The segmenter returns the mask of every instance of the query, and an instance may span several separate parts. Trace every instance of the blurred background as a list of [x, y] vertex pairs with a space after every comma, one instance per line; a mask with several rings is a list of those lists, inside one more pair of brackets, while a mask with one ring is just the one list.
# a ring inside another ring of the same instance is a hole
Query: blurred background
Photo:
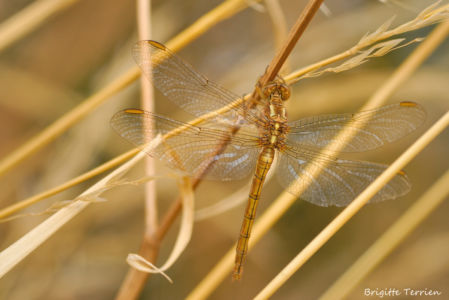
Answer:
[[[0, 158], [6, 156], [91, 95], [135, 65], [130, 54], [132, 46], [137, 40], [135, 0], [79, 0], [12, 45], [0, 51]], [[143, 186], [112, 189], [104, 194], [105, 202], [92, 204], [0, 280], [0, 299], [110, 299], [114, 297], [128, 269], [125, 259], [128, 253], [137, 251], [143, 234]], [[448, 169], [449, 133], [447, 129], [405, 168], [413, 187], [409, 194], [396, 200], [365, 207], [347, 224], [274, 295], [273, 299], [316, 299], [415, 201]], [[64, 182], [105, 162], [132, 147], [109, 127], [109, 120], [115, 111], [129, 107], [139, 107], [140, 86], [138, 81], [114, 96], [49, 145], [31, 156], [0, 178], [0, 204], [2, 208]], [[272, 21], [266, 12], [252, 6], [217, 25], [178, 53], [204, 75], [239, 94], [250, 92], [272, 58], [276, 50]], [[295, 70], [350, 48], [368, 31], [372, 32], [395, 14], [394, 26], [410, 20], [434, 1], [330, 1], [325, 2], [332, 14], [318, 13], [291, 55], [290, 68]], [[394, 288], [441, 289], [447, 296], [449, 283], [449, 203], [445, 202], [351, 294], [350, 299], [361, 299], [364, 288]], [[230, 277], [212, 294], [211, 299], [249, 299], [259, 291], [317, 234], [343, 209], [334, 207], [323, 208], [299, 200], [249, 254], [242, 282], [232, 283]], [[290, 120], [317, 114], [355, 112], [414, 49], [414, 44], [344, 73], [303, 80], [293, 86], [288, 108]], [[160, 276], [151, 276], [140, 299], [183, 299], [235, 242], [240, 229], [244, 204], [215, 217], [195, 223], [193, 236], [185, 252], [167, 273], [174, 281], [172, 285]], [[449, 108], [449, 42], [446, 41], [390, 99], [389, 104], [406, 100], [421, 103], [427, 111], [427, 122], [414, 133], [381, 149], [348, 157], [388, 164], [396, 158]], [[152, 38], [163, 44], [221, 2], [217, 1], [154, 0], [152, 4]], [[201, 208], [217, 202], [248, 182], [249, 178], [239, 182], [203, 182], [195, 193], [196, 207]], [[0, 224], [0, 244], [2, 250], [48, 217], [30, 216]], [[158, 162], [157, 175], [169, 175], [157, 181], [157, 198], [161, 216], [177, 195], [177, 186], [171, 172]], [[27, 213], [42, 211], [56, 201], [72, 199], [98, 180], [100, 176], [26, 209]], [[190, 117], [156, 92], [156, 112], [187, 122]], [[0, 22], [4, 22], [32, 3], [28, 0], [12, 1], [0, 0]], [[289, 29], [304, 6], [306, 1], [280, 0]], [[259, 215], [282, 190], [276, 180], [270, 180], [262, 192]], [[164, 239], [158, 265], [168, 257], [177, 233], [179, 220]], [[432, 27], [407, 34], [408, 38], [427, 36]], [[129, 176], [133, 178], [143, 174], [141, 163]]]

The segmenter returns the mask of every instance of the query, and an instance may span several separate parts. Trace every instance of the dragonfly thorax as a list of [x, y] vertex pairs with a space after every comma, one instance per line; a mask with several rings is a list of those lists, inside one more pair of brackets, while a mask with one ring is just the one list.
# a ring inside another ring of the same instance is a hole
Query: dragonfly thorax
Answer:
[[290, 90], [288, 86], [281, 80], [276, 80], [266, 85], [263, 91], [263, 95], [267, 102], [267, 106], [265, 110], [266, 115], [269, 119], [280, 122], [287, 122], [287, 117], [286, 110], [284, 106], [284, 101], [288, 100], [290, 94]]

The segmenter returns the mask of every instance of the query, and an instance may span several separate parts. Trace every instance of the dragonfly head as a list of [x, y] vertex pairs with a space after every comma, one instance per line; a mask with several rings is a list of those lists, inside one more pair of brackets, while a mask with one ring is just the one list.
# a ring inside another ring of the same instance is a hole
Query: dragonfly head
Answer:
[[290, 89], [288, 85], [282, 80], [276, 80], [269, 83], [264, 87], [262, 91], [265, 98], [269, 100], [275, 98], [279, 98], [283, 101], [287, 101], [290, 96]]

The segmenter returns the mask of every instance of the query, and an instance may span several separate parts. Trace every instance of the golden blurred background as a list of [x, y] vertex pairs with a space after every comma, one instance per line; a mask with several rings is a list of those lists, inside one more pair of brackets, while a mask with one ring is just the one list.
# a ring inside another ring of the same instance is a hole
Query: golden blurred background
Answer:
[[[79, 0], [60, 12], [48, 18], [44, 23], [0, 53], [0, 157], [5, 157], [85, 99], [134, 66], [131, 54], [132, 45], [137, 41], [135, 1], [101, 0], [93, 1]], [[127, 254], [138, 250], [143, 232], [143, 186], [113, 188], [102, 196], [108, 201], [93, 204], [65, 226], [4, 277], [0, 280], [0, 299], [110, 299], [115, 296], [129, 267], [125, 261]], [[365, 207], [275, 294], [273, 299], [316, 299], [415, 201], [448, 169], [449, 134], [447, 129], [405, 168], [413, 187], [409, 194], [396, 200]], [[59, 184], [93, 168], [132, 148], [109, 127], [109, 120], [116, 111], [129, 107], [139, 107], [139, 80], [107, 101], [49, 145], [31, 156], [0, 178], [2, 208]], [[239, 94], [250, 92], [277, 50], [272, 22], [267, 13], [257, 6], [248, 8], [218, 24], [180, 51], [179, 55], [189, 62], [202, 74]], [[330, 14], [318, 13], [291, 55], [290, 68], [294, 70], [350, 48], [368, 31], [373, 32], [391, 16], [396, 15], [393, 26], [408, 21], [434, 1], [352, 1], [326, 1]], [[400, 287], [441, 289], [447, 297], [449, 290], [449, 205], [446, 201], [371, 274], [352, 293], [349, 299], [362, 299], [365, 287], [379, 288]], [[325, 208], [298, 201], [249, 254], [241, 282], [231, 282], [231, 276], [212, 294], [211, 299], [249, 299], [257, 293], [314, 237], [343, 209], [333, 207]], [[414, 44], [340, 74], [333, 74], [303, 80], [293, 86], [288, 108], [290, 120], [323, 113], [355, 112], [415, 48]], [[195, 223], [192, 239], [181, 257], [167, 273], [174, 280], [172, 285], [159, 275], [150, 277], [140, 299], [183, 299], [237, 240], [244, 209], [243, 204], [215, 217]], [[427, 111], [427, 121], [417, 131], [395, 143], [374, 151], [347, 157], [389, 164], [396, 158], [449, 108], [449, 44], [447, 40], [390, 99], [389, 104], [406, 100], [421, 103]], [[221, 2], [217, 1], [155, 0], [152, 4], [152, 23], [153, 39], [164, 43]], [[195, 193], [195, 206], [201, 208], [217, 202], [245, 184], [250, 179], [239, 182], [203, 182]], [[48, 216], [27, 216], [0, 224], [0, 241], [2, 250], [44, 220]], [[158, 162], [156, 174], [169, 176], [157, 180], [157, 200], [161, 215], [178, 195], [176, 181], [171, 177], [172, 172]], [[26, 209], [26, 213], [42, 211], [56, 201], [72, 199], [98, 180], [100, 176]], [[0, 0], [0, 25], [33, 2], [28, 0], [12, 1]], [[156, 112], [184, 121], [191, 118], [156, 92]], [[291, 26], [305, 5], [305, 1], [280, 0], [286, 22]], [[264, 186], [259, 209], [259, 215], [282, 190], [275, 179]], [[179, 220], [164, 240], [158, 262], [165, 261], [173, 245], [179, 225]], [[427, 36], [432, 27], [407, 34], [408, 38]], [[129, 176], [134, 178], [143, 173], [141, 164]]]

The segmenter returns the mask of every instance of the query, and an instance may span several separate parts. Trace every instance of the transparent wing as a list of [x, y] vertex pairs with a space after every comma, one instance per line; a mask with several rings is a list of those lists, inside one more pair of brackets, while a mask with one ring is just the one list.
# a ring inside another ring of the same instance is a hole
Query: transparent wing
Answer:
[[[286, 154], [282, 154], [277, 167], [277, 173], [280, 183], [292, 194], [302, 199], [317, 205], [324, 206], [346, 206], [353, 200], [374, 180], [388, 167], [385, 165], [361, 161], [337, 160], [333, 160], [323, 157], [313, 163], [307, 164], [314, 161], [314, 157], [320, 154], [307, 151], [302, 152], [296, 151], [296, 157], [291, 156]], [[382, 188], [370, 201], [370, 203], [393, 199], [408, 193], [411, 186], [404, 172], [399, 173]], [[317, 169], [322, 167], [325, 162], [327, 165], [316, 178], [312, 175]], [[302, 194], [307, 181], [312, 181]]]
[[184, 127], [185, 129], [166, 139], [157, 147], [147, 153], [165, 162], [170, 167], [194, 176], [200, 174], [212, 161], [213, 163], [207, 170], [205, 179], [231, 180], [244, 178], [252, 172], [257, 159], [258, 149], [257, 136], [255, 136], [252, 128], [243, 128], [233, 135], [229, 134], [234, 129], [227, 123], [220, 124], [216, 123], [205, 124], [200, 127], [191, 125], [137, 109], [128, 109], [116, 113], [111, 120], [111, 126], [123, 137], [137, 146], [142, 146], [150, 141], [149, 137], [159, 133], [165, 134], [176, 128]]
[[[289, 123], [291, 127], [288, 138], [299, 144], [317, 148], [323, 148], [333, 141], [344, 143], [343, 140], [335, 140], [337, 133], [345, 127], [352, 131], [355, 135], [353, 139], [343, 148], [342, 152], [359, 152], [374, 149], [398, 139], [413, 131], [424, 122], [426, 114], [423, 108], [418, 104], [411, 102], [403, 102], [385, 106], [375, 109], [353, 114], [324, 115], [305, 118], [295, 122]], [[357, 123], [368, 121], [361, 129], [358, 129]]]
[[[194, 70], [192, 66], [173, 53], [163, 45], [157, 42], [148, 40], [136, 43], [133, 49], [133, 57], [148, 79], [153, 82], [154, 86], [172, 101], [186, 111], [196, 116], [199, 116], [226, 106], [240, 98], [239, 96], [211, 81]], [[245, 109], [245, 105], [241, 104], [234, 107], [231, 113], [237, 114], [245, 117], [249, 122], [257, 122], [257, 114], [251, 112]]]

